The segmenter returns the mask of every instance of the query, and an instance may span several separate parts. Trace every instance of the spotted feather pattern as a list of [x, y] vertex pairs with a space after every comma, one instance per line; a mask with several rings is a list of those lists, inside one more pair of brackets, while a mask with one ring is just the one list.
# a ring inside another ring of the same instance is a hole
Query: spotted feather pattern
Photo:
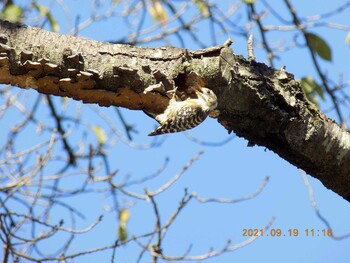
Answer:
[[169, 133], [181, 132], [182, 131], [194, 128], [204, 121], [208, 115], [208, 112], [202, 110], [201, 105], [196, 105], [190, 104], [192, 105], [182, 107], [177, 113], [177, 117], [175, 118], [168, 119], [156, 129], [147, 135], [152, 136], [159, 135]]
[[149, 134], [149, 136], [161, 135], [162, 134], [179, 132], [193, 128], [197, 126], [204, 121], [209, 114], [209, 112], [213, 111], [217, 106], [217, 98], [215, 94], [210, 89], [203, 87], [197, 88], [195, 92], [196, 92], [197, 98], [188, 98], [182, 101], [177, 99], [176, 95], [170, 100], [168, 106], [164, 112], [154, 117], [161, 124], [158, 128]]

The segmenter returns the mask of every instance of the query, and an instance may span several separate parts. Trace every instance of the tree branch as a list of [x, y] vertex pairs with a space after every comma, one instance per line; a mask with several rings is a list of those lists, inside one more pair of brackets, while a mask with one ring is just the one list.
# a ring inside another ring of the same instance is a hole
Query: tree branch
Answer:
[[[229, 132], [234, 131], [237, 135], [247, 139], [250, 146], [257, 145], [267, 147], [292, 164], [302, 169], [319, 180], [328, 188], [350, 201], [350, 134], [322, 113], [307, 100], [298, 82], [283, 69], [277, 70], [255, 61], [248, 61], [242, 57], [233, 54], [232, 50], [225, 45], [194, 51], [170, 47], [150, 48], [110, 44], [48, 32], [41, 29], [12, 24], [8, 22], [0, 22], [0, 83], [9, 84], [24, 88], [32, 88], [41, 93], [68, 97], [88, 103], [96, 103], [103, 106], [119, 106], [137, 110], [144, 110], [154, 114], [163, 112], [169, 100], [165, 93], [177, 87], [179, 92], [187, 93], [196, 80], [214, 91], [218, 98], [219, 121]], [[153, 85], [164, 89], [154, 91], [146, 88]]]

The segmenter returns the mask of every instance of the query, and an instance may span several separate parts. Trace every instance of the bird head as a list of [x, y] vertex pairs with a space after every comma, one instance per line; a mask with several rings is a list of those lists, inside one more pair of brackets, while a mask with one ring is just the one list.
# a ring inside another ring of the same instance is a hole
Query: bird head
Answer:
[[214, 110], [217, 106], [217, 97], [213, 91], [207, 88], [203, 87], [194, 87], [194, 90], [199, 100], [201, 100], [202, 103], [207, 106], [209, 111]]

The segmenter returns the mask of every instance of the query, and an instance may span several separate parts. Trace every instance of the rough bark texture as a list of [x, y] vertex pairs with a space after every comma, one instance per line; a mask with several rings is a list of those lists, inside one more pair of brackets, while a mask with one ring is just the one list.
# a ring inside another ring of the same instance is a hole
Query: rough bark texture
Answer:
[[103, 106], [118, 106], [136, 110], [145, 110], [150, 113], [156, 114], [165, 110], [169, 99], [164, 93], [177, 87], [180, 92], [189, 93], [191, 85], [195, 83], [212, 89], [218, 97], [220, 114], [217, 119], [229, 132], [233, 131], [248, 140], [250, 145], [260, 145], [272, 150], [291, 163], [317, 178], [328, 188], [350, 201], [350, 135], [322, 113], [306, 99], [299, 85], [290, 74], [283, 69], [276, 70], [254, 61], [249, 62], [242, 57], [234, 55], [231, 49], [226, 46], [215, 47], [191, 52], [187, 50], [170, 47], [146, 48], [123, 45], [115, 45], [52, 33], [40, 29], [0, 22], [0, 83], [9, 84], [23, 88], [32, 88], [42, 93], [68, 97], [88, 103], [97, 103]]

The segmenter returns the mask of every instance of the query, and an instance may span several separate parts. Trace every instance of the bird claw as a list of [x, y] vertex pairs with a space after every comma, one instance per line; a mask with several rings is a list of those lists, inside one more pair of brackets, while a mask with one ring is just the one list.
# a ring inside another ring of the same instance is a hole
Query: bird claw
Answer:
[[177, 87], [176, 87], [172, 90], [170, 90], [165, 93], [170, 94], [172, 93], [173, 94], [171, 99], [176, 100], [177, 98], [176, 91], [177, 93]]
[[216, 118], [214, 119], [218, 118], [219, 114], [220, 116], [220, 111], [217, 109], [215, 109], [209, 112], [209, 116], [212, 118]]

